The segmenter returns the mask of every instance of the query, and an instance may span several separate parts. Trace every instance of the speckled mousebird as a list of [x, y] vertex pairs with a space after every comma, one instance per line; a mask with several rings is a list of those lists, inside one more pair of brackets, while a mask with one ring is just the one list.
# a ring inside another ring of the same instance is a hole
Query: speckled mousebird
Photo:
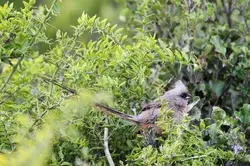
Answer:
[[188, 92], [188, 90], [186, 86], [179, 80], [174, 84], [174, 88], [169, 90], [170, 91], [165, 92], [165, 94], [157, 99], [147, 104], [141, 109], [141, 113], [138, 115], [129, 115], [110, 108], [104, 105], [98, 103], [94, 103], [96, 107], [100, 108], [100, 110], [108, 114], [110, 114], [119, 117], [135, 124], [139, 126], [142, 131], [147, 129], [148, 128], [154, 128], [157, 134], [161, 134], [161, 129], [155, 123], [160, 115], [160, 111], [162, 106], [164, 106], [161, 101], [163, 100], [168, 102], [164, 109], [168, 110], [169, 109], [173, 110], [173, 114], [172, 116], [174, 123], [179, 123], [184, 117], [187, 114], [188, 110], [188, 100], [189, 100], [191, 96]]

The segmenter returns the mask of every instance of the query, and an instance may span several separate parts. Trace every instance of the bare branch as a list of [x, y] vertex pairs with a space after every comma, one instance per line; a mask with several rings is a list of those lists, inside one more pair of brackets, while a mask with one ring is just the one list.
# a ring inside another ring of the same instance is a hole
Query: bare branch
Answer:
[[68, 91], [69, 92], [73, 94], [77, 94], [77, 91], [62, 84], [57, 82], [57, 81], [50, 78], [44, 76], [40, 76], [40, 79], [41, 77], [44, 81], [49, 82], [63, 89]]
[[[105, 155], [107, 159], [110, 166], [115, 166], [109, 150], [108, 143], [108, 129], [106, 126], [104, 129], [104, 149]], [[106, 118], [106, 124], [107, 122], [107, 116]]]

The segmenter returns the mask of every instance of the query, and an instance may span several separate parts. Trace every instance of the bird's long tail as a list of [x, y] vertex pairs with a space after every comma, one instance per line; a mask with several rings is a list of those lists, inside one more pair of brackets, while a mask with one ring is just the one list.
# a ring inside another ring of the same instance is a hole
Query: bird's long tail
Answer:
[[94, 106], [100, 108], [98, 109], [107, 114], [111, 114], [112, 115], [123, 119], [133, 123], [135, 124], [139, 124], [140, 122], [137, 120], [136, 120], [134, 116], [125, 114], [125, 113], [120, 112], [114, 109], [108, 107], [104, 105], [99, 103], [95, 103]]

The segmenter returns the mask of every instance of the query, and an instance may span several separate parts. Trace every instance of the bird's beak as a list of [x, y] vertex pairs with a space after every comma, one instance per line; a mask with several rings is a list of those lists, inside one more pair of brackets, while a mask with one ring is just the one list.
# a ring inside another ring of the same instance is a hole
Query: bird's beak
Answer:
[[188, 92], [186, 99], [191, 99], [192, 97], [193, 96], [189, 93]]

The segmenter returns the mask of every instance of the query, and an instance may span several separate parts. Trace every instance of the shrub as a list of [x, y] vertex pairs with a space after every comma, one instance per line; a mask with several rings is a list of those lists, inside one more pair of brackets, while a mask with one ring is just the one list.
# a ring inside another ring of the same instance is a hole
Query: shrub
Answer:
[[[70, 36], [60, 30], [57, 31], [55, 40], [49, 39], [46, 32], [51, 17], [59, 13], [58, 1], [54, 0], [50, 8], [44, 7], [34, 8], [34, 1], [24, 2], [24, 6], [20, 11], [13, 8], [13, 4], [5, 3], [0, 9], [0, 34], [1, 50], [0, 55], [2, 71], [0, 92], [1, 96], [0, 106], [1, 114], [1, 150], [0, 161], [1, 165], [81, 165], [85, 164], [94, 165], [107, 165], [104, 153], [103, 142], [104, 127], [109, 130], [109, 149], [115, 163], [137, 165], [166, 164], [172, 165], [189, 164], [200, 165], [204, 163], [208, 165], [238, 163], [248, 162], [248, 151], [244, 132], [249, 123], [247, 116], [249, 108], [247, 104], [236, 112], [237, 122], [227, 115], [223, 109], [216, 107], [210, 113], [213, 117], [202, 120], [198, 125], [192, 125], [189, 118], [180, 125], [174, 125], [170, 119], [161, 119], [160, 123], [164, 124], [165, 134], [159, 140], [162, 145], [159, 150], [148, 147], [143, 147], [143, 139], [137, 134], [137, 129], [122, 120], [111, 117], [107, 118], [91, 106], [92, 101], [102, 102], [129, 114], [133, 114], [133, 110], [139, 110], [140, 103], [160, 96], [169, 84], [172, 77], [181, 78], [189, 75], [181, 74], [182, 70], [186, 70], [193, 77], [207, 70], [206, 61], [196, 57], [195, 51], [188, 51], [165, 39], [154, 32], [148, 33], [147, 28], [149, 24], [140, 26], [151, 19], [157, 21], [156, 13], [141, 22], [134, 23], [127, 22], [131, 26], [138, 26], [143, 28], [130, 28], [134, 31], [127, 32], [112, 25], [106, 20], [100, 20], [97, 16], [91, 17], [84, 13], [78, 20], [78, 25], [73, 26], [74, 34]], [[218, 92], [216, 105], [220, 103], [224, 96], [219, 87], [225, 84], [221, 83], [214, 87], [214, 79], [211, 83], [205, 82], [194, 89], [193, 94], [197, 91], [208, 94], [207, 98], [208, 103], [214, 89]], [[156, 7], [149, 1], [143, 1], [141, 8], [140, 1], [130, 2], [130, 5], [135, 5], [144, 12], [163, 9], [162, 3], [155, 3]], [[92, 40], [85, 42], [81, 41], [81, 36], [86, 33], [92, 35]], [[176, 3], [176, 11], [182, 12], [182, 2]], [[198, 3], [193, 7], [195, 14], [199, 12], [198, 8], [203, 6]], [[189, 18], [191, 14], [184, 15], [180, 14], [180, 18]], [[130, 37], [131, 33], [136, 33], [135, 37]], [[209, 55], [213, 56], [211, 51], [218, 51], [210, 49]], [[223, 59], [219, 58], [217, 63], [221, 63]], [[207, 6], [214, 10], [209, 2]], [[49, 48], [42, 51], [38, 48]], [[207, 85], [211, 85], [211, 89], [207, 89]], [[214, 47], [212, 41], [209, 46]], [[227, 112], [227, 107], [222, 106]], [[203, 110], [209, 110], [205, 106]], [[205, 97], [201, 96], [203, 102]], [[225, 40], [218, 40], [219, 43]], [[183, 32], [179, 28], [179, 33]]]
[[249, 14], [248, 10], [249, 8], [248, 1], [235, 1], [230, 0], [206, 1], [167, 1], [149, 1], [145, 0], [141, 1], [127, 1], [126, 17], [127, 28], [130, 33], [132, 32], [133, 36], [139, 37], [146, 32], [156, 36], [159, 39], [167, 43], [173, 48], [185, 53], [190, 57], [197, 57], [197, 63], [202, 69], [193, 71], [194, 65], [190, 64], [184, 67], [182, 71], [176, 70], [173, 72], [179, 75], [193, 86], [192, 93], [201, 97], [201, 101], [199, 107], [202, 112], [202, 117], [211, 116], [213, 106], [219, 106], [224, 109], [227, 113], [231, 115], [242, 107], [244, 103], [249, 103], [249, 50], [247, 47], [249, 43]]

